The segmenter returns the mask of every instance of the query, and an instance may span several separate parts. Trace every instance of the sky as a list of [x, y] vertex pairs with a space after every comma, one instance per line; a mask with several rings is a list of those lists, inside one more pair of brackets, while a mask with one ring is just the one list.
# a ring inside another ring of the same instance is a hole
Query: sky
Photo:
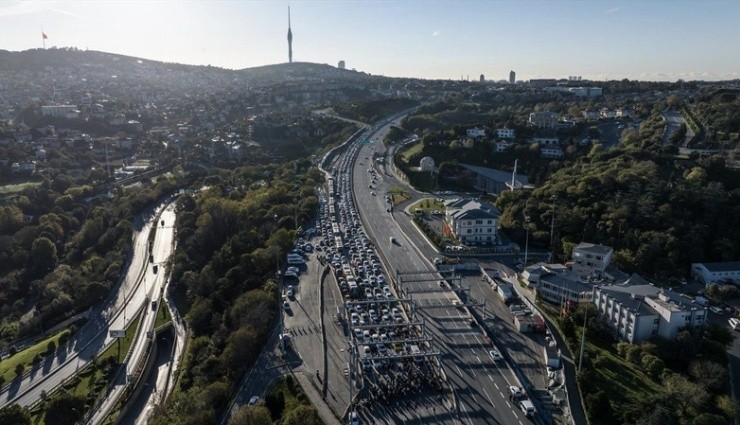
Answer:
[[617, 79], [658, 80], [715, 80], [740, 78], [740, 0], [702, 1], [661, 0], [629, 1], [591, 0], [498, 1], [471, 0], [437, 1], [388, 0], [324, 1], [303, 0], [293, 1], [114, 1], [18, 1], [0, 0], [0, 49], [16, 51], [42, 47], [41, 29], [48, 35], [46, 45], [104, 51], [169, 62], [216, 66], [233, 69], [287, 62], [287, 11], [291, 8], [294, 61], [336, 64], [340, 60], [346, 61], [347, 67], [377, 75], [439, 79], [479, 78], [482, 73], [489, 80], [508, 79], [509, 70], [515, 70], [518, 80], [579, 76], [593, 80]]

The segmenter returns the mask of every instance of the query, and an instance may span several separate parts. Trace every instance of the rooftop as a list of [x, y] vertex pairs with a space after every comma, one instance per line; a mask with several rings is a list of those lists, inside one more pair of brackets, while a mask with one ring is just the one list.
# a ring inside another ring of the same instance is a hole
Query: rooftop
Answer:
[[[491, 180], [503, 182], [511, 182], [512, 173], [511, 172], [477, 166], [466, 164], [458, 164], [462, 167], [469, 170], [481, 175]], [[516, 174], [516, 181], [524, 185], [528, 184], [528, 176], [521, 174]]]
[[732, 262], [725, 262], [703, 263], [695, 263], [694, 265], [700, 264], [704, 266], [708, 271], [713, 272], [725, 272], [736, 271], [740, 270], [740, 261], [734, 261]]
[[573, 249], [576, 250], [585, 251], [597, 254], [605, 255], [613, 251], [611, 247], [595, 244], [585, 242], [581, 242]]

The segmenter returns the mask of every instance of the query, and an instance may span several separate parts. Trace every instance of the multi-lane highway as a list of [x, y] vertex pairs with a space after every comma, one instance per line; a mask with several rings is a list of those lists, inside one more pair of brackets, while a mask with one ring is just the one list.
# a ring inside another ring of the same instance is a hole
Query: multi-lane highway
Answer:
[[[426, 321], [427, 327], [434, 339], [434, 346], [443, 352], [442, 363], [456, 397], [460, 420], [469, 424], [482, 423], [519, 424], [526, 420], [521, 411], [508, 400], [508, 385], [515, 383], [513, 375], [503, 362], [493, 362], [489, 354], [494, 347], [477, 327], [471, 326], [471, 319], [465, 308], [456, 307], [453, 303], [459, 300], [449, 287], [440, 288], [437, 278], [432, 278], [416, 293], [410, 292], [418, 305], [417, 314]], [[404, 214], [397, 210], [392, 213], [386, 212], [388, 205], [383, 197], [393, 182], [383, 173], [378, 173], [382, 178], [371, 188], [372, 181], [368, 168], [379, 166], [372, 160], [376, 154], [382, 156], [385, 149], [381, 142], [390, 127], [389, 122], [369, 137], [372, 142], [362, 145], [353, 169], [353, 188], [358, 208], [367, 232], [378, 248], [389, 270], [402, 272], [419, 271], [433, 272], [435, 269], [426, 255], [422, 254], [414, 244], [409, 241], [397, 222], [395, 215]], [[389, 243], [391, 236], [400, 243], [394, 244]]]
[[[151, 266], [149, 259], [148, 238], [157, 218], [158, 210], [143, 220], [137, 219], [137, 229], [133, 236], [133, 249], [128, 269], [118, 288], [103, 305], [92, 312], [89, 320], [72, 339], [67, 347], [61, 347], [55, 356], [45, 362], [22, 379], [13, 381], [0, 395], [0, 407], [12, 403], [24, 406], [32, 405], [41, 398], [42, 393], [51, 393], [58, 385], [81, 369], [94, 357], [114, 341], [109, 332], [110, 329], [124, 329], [147, 299], [146, 289], [153, 290], [155, 284], [162, 284], [153, 277], [146, 277], [147, 270], [151, 275]], [[153, 253], [156, 261], [162, 261], [168, 253], [163, 246], [155, 244]], [[158, 240], [165, 241], [166, 237], [160, 235], [168, 232], [158, 232]], [[174, 211], [168, 216], [171, 223], [174, 221]]]

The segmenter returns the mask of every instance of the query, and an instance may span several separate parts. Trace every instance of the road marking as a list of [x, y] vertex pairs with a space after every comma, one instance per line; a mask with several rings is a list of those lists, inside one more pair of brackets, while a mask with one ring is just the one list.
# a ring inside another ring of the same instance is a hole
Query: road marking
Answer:
[[488, 394], [486, 389], [484, 388], [483, 390], [486, 396], [491, 404], [491, 405], [495, 405], [494, 404], [489, 394]]
[[[507, 401], [506, 402], [507, 406], [510, 408], [512, 408], [511, 404]], [[516, 414], [515, 415], [516, 417]]]
[[460, 367], [456, 365], [455, 367], [457, 368], [458, 372], [461, 377], [463, 376], [463, 374], [460, 368], [458, 368]]
[[482, 363], [482, 361], [480, 357], [476, 356], [477, 360], [478, 358], [479, 363], [483, 364]]
[[500, 396], [503, 398], [505, 398], [503, 392], [499, 391]]
[[[495, 386], [498, 391], [499, 389], [498, 385], [494, 382], [494, 386]], [[489, 376], [493, 382], [493, 378], [489, 375]]]
[[[493, 382], [494, 381], [491, 375], [488, 375], [489, 379]], [[494, 384], [495, 386], [495, 381]]]

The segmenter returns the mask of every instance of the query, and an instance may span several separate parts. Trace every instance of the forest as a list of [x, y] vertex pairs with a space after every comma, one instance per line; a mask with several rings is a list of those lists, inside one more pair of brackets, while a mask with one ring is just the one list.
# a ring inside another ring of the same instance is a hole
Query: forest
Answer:
[[[277, 263], [292, 246], [296, 233], [295, 223], [306, 223], [313, 219], [318, 204], [315, 189], [321, 178], [320, 172], [307, 160], [274, 165], [242, 167], [231, 171], [222, 170], [206, 178], [207, 188], [194, 195], [180, 197], [177, 205], [178, 221], [177, 226], [178, 248], [172, 266], [173, 297], [178, 300], [178, 307], [185, 316], [190, 334], [187, 350], [174, 392], [167, 404], [158, 408], [150, 424], [213, 424], [231, 398], [237, 382], [255, 360], [273, 328], [278, 316], [278, 286], [275, 277]], [[217, 182], [232, 182], [230, 189]]]

